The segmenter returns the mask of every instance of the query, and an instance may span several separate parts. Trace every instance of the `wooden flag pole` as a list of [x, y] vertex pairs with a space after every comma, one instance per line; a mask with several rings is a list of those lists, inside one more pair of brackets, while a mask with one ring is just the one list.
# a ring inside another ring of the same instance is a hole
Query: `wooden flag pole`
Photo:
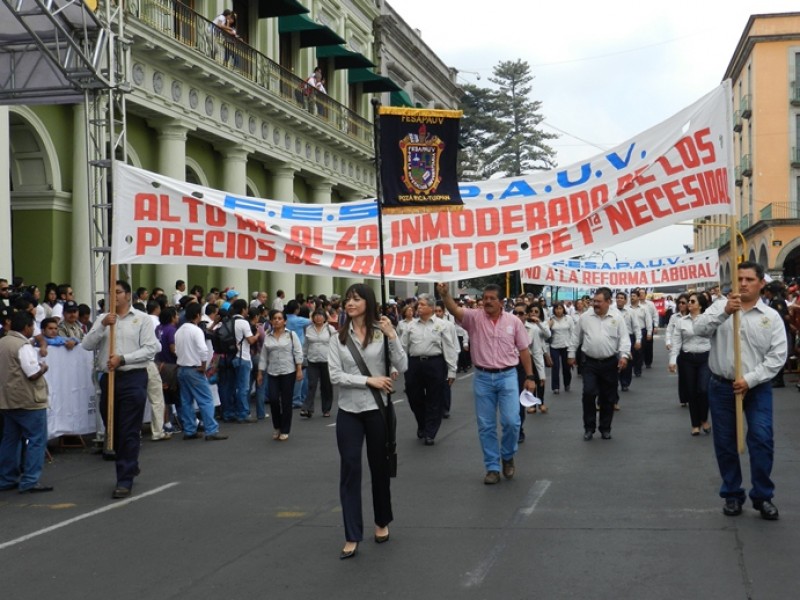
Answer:
[[[731, 215], [729, 223], [731, 235], [730, 248], [732, 257], [731, 284], [731, 292], [739, 295], [738, 260], [738, 233], [736, 226], [735, 215]], [[733, 316], [734, 381], [742, 377], [741, 346], [740, 329], [741, 311], [736, 311]], [[743, 394], [736, 392], [735, 397], [736, 431], [737, 449], [740, 455], [744, 452], [744, 429], [743, 406]]]
[[[105, 450], [112, 453], [114, 449], [114, 410], [115, 370], [109, 368], [107, 382], [107, 414], [106, 423]], [[110, 294], [108, 310], [108, 314], [116, 314], [116, 293], [117, 265], [113, 263], [110, 267], [110, 281], [109, 286]], [[107, 360], [111, 358], [115, 353], [115, 322], [109, 326], [109, 350]]]

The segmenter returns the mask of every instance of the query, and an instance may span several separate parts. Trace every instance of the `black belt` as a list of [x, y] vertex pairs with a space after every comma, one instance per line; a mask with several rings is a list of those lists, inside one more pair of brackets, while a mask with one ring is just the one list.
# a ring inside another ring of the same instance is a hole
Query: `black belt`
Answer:
[[604, 358], [595, 358], [584, 354], [584, 356], [585, 360], [589, 361], [598, 362], [604, 362], [614, 360], [616, 360], [616, 356], [612, 356]]
[[[146, 368], [135, 368], [137, 369], [118, 370], [120, 369], [115, 370], [116, 376], [120, 376], [129, 374], [133, 374], [137, 373], [146, 372]], [[102, 373], [107, 376], [109, 372]]]
[[734, 383], [734, 380], [724, 378], [717, 375], [713, 373], [711, 373], [711, 378], [720, 383], [731, 385]]
[[516, 369], [516, 365], [502, 368], [486, 368], [476, 365], [472, 365], [477, 369], [483, 372], [490, 373], [499, 373], [506, 372], [512, 369]]
[[189, 369], [193, 369], [196, 370], [201, 368], [203, 366], [201, 365], [191, 366], [179, 365], [179, 368]]
[[441, 354], [437, 355], [425, 356], [411, 356], [408, 358], [412, 359], [419, 360], [423, 361], [433, 359], [442, 358]]

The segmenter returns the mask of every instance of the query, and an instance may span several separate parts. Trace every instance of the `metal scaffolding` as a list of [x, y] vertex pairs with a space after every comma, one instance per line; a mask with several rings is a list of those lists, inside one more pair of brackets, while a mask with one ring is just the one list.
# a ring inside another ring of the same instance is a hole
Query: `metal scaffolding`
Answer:
[[108, 299], [108, 275], [110, 271], [112, 175], [115, 160], [127, 160], [125, 97], [130, 91], [130, 40], [125, 37], [122, 3], [105, 1], [96, 6], [88, 0], [0, 0], [0, 105], [65, 104], [84, 103], [89, 213], [91, 277], [93, 307], [101, 297]]

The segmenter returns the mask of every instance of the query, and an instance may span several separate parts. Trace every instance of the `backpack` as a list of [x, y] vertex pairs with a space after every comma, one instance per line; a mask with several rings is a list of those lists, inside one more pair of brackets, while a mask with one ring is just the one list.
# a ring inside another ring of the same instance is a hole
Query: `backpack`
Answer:
[[231, 317], [225, 317], [219, 327], [210, 333], [210, 337], [213, 349], [215, 353], [229, 357], [235, 356], [238, 352], [238, 345], [235, 333], [235, 319]]

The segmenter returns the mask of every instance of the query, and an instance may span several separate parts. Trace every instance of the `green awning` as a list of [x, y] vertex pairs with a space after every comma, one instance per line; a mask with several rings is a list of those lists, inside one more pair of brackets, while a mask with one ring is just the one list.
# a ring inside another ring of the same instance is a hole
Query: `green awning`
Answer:
[[365, 93], [398, 92], [402, 89], [389, 78], [374, 73], [367, 69], [352, 69], [348, 71], [348, 84], [362, 84], [362, 88]]
[[342, 69], [367, 68], [376, 66], [371, 61], [361, 54], [350, 50], [340, 45], [332, 45], [328, 46], [321, 46], [316, 48], [317, 59], [323, 59], [334, 58], [334, 69]]
[[260, 19], [309, 13], [309, 9], [305, 7], [296, 0], [260, 0], [258, 6], [258, 18]]
[[345, 44], [345, 40], [328, 27], [317, 23], [305, 15], [301, 14], [299, 15], [283, 16], [279, 17], [279, 34], [299, 32], [300, 47], [310, 47]]
[[400, 91], [395, 92], [391, 92], [390, 97], [390, 105], [397, 107], [405, 107], [414, 108], [414, 105], [406, 91], [401, 89]]

